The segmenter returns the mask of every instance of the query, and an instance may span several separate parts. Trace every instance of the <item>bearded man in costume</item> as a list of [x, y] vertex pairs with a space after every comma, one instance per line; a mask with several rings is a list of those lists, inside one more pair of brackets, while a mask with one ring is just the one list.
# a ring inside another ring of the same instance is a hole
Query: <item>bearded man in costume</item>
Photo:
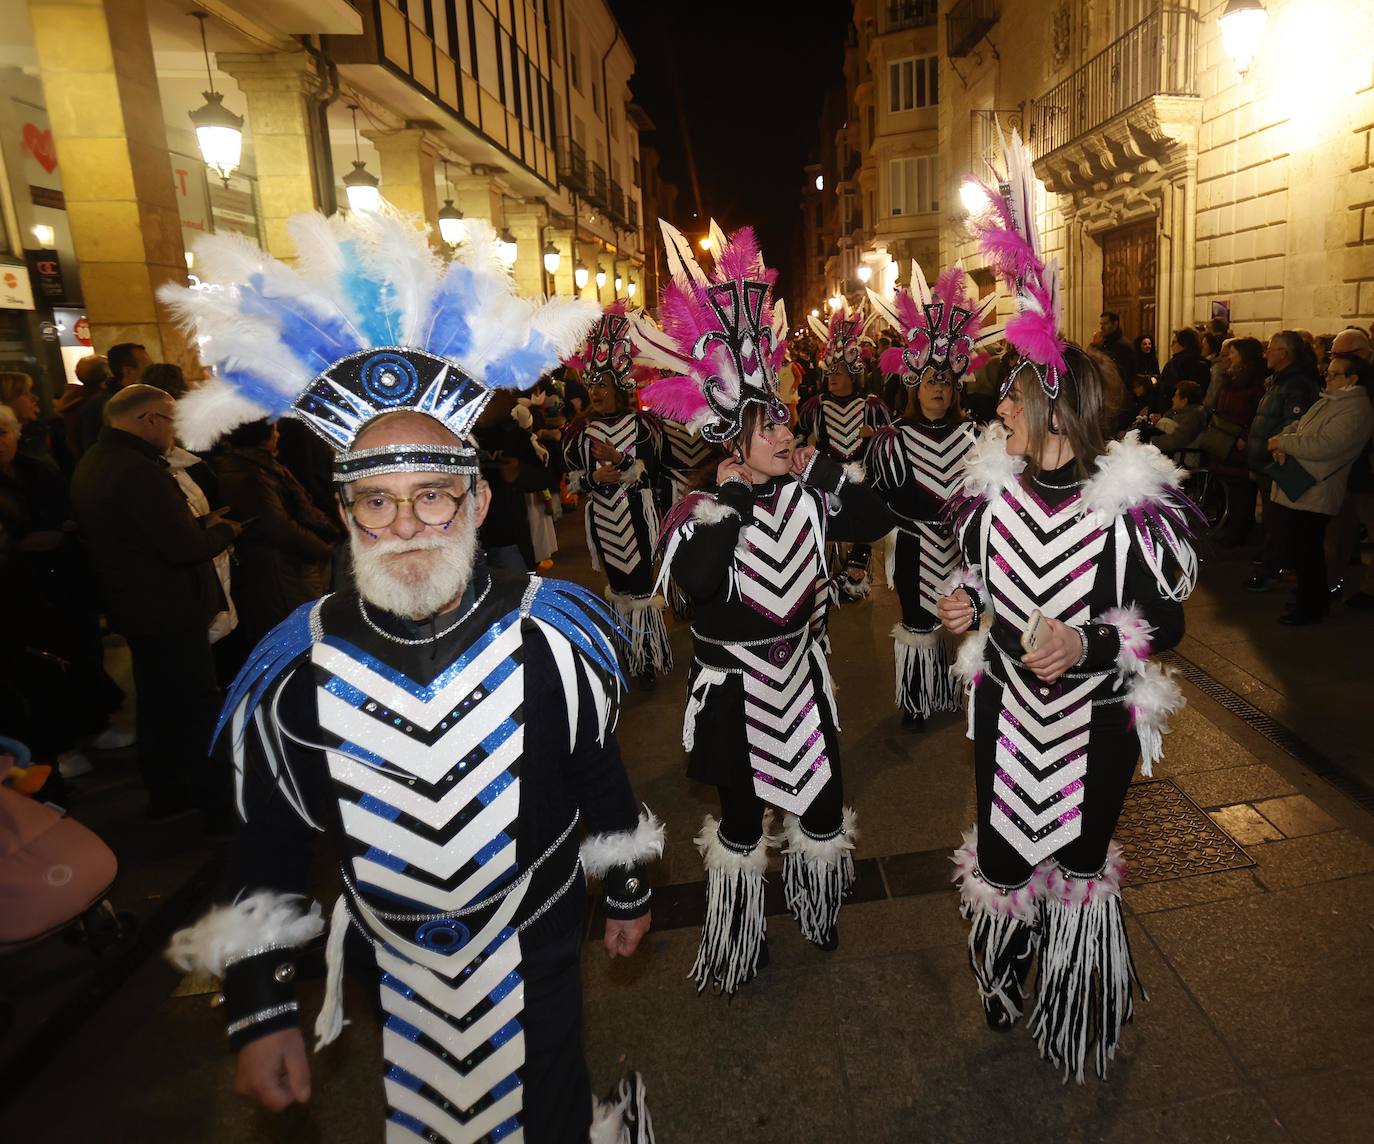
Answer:
[[358, 587], [303, 606], [259, 644], [231, 689], [219, 725], [232, 742], [242, 829], [232, 849], [224, 903], [174, 938], [169, 955], [178, 965], [222, 977], [230, 1045], [238, 1051], [238, 1088], [273, 1110], [309, 1098], [310, 1082], [293, 981], [301, 948], [325, 931], [321, 908], [304, 897], [315, 833], [329, 833], [340, 856], [340, 892], [329, 921], [325, 1002], [315, 1026], [317, 1051], [341, 1032], [344, 959], [371, 975], [380, 997], [387, 1141], [650, 1141], [652, 1134], [637, 1077], [623, 1082], [616, 1100], [595, 1109], [580, 1041], [580, 951], [586, 874], [603, 878], [609, 954], [632, 954], [649, 926], [649, 894], [642, 864], [662, 851], [662, 826], [636, 807], [612, 731], [622, 688], [613, 619], [597, 598], [571, 584], [486, 569], [476, 535], [490, 499], [470, 432], [496, 385], [526, 389], [584, 334], [596, 311], [572, 300], [536, 306], [515, 297], [488, 227], [472, 227], [461, 257], [442, 269], [419, 232], [399, 217], [358, 215], [347, 221], [302, 215], [290, 223], [300, 262], [292, 270], [236, 238], [205, 238], [196, 251], [212, 292], [165, 287], [162, 296], [198, 334], [219, 375], [185, 400], [180, 429], [191, 447], [206, 447], [235, 424], [263, 417], [296, 416], [335, 448], [334, 476]]

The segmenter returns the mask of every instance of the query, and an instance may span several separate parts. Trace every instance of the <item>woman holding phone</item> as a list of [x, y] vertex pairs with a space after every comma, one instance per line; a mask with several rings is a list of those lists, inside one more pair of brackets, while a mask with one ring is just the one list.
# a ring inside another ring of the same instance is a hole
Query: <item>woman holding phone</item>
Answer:
[[1008, 183], [990, 208], [997, 260], [1012, 259], [1018, 272], [1006, 275], [1023, 296], [1006, 333], [1024, 359], [1004, 384], [997, 416], [968, 456], [962, 489], [950, 508], [963, 561], [937, 610], [951, 633], [969, 633], [956, 658], [956, 672], [965, 681], [977, 793], [977, 826], [954, 855], [964, 914], [971, 921], [970, 956], [990, 1027], [1008, 1031], [1023, 1014], [1025, 982], [1038, 952], [1040, 964], [1031, 1030], [1044, 1057], [1081, 1082], [1090, 1052], [1101, 1077], [1132, 1014], [1136, 979], [1120, 904], [1123, 857], [1112, 837], [1136, 763], [1143, 756], [1146, 775], [1159, 755], [1166, 718], [1183, 703], [1176, 685], [1149, 657], [1176, 644], [1183, 634], [1183, 604], [1196, 580], [1196, 560], [1187, 537], [1190, 506], [1179, 492], [1181, 470], [1133, 434], [1109, 444], [1118, 384], [1101, 358], [1061, 339], [1055, 328], [1054, 271], [1038, 261], [1033, 233], [1008, 252], [1029, 230], [1029, 158], [1013, 137]]

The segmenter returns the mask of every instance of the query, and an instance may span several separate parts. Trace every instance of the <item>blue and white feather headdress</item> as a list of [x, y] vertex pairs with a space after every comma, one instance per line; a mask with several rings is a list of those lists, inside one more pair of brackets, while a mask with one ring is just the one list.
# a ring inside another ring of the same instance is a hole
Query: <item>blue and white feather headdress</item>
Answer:
[[[335, 481], [348, 481], [365, 472], [440, 471], [477, 474], [477, 453], [467, 439], [494, 388], [526, 389], [580, 344], [601, 312], [595, 302], [559, 297], [539, 303], [517, 296], [513, 280], [497, 255], [496, 235], [487, 222], [470, 220], [466, 242], [453, 262], [444, 266], [412, 219], [395, 214], [358, 212], [347, 217], [300, 214], [287, 222], [299, 259], [289, 267], [238, 235], [205, 235], [195, 246], [200, 286], [165, 285], [158, 294], [197, 340], [201, 359], [213, 368], [214, 376], [179, 402], [178, 428], [187, 447], [205, 450], [237, 425], [293, 415], [336, 449]], [[465, 442], [462, 447], [404, 446], [353, 451], [353, 442], [370, 420], [396, 410], [432, 415]]]

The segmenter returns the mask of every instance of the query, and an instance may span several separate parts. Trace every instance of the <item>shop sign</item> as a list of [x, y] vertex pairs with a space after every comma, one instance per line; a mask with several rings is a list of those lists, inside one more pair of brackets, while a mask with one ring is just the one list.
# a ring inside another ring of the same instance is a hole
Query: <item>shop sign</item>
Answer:
[[8, 264], [0, 264], [0, 309], [21, 310], [32, 310], [36, 308], [27, 266]]
[[88, 347], [92, 345], [90, 326], [88, 318], [83, 315], [75, 322], [73, 329], [74, 336], [79, 345]]
[[58, 252], [54, 250], [26, 250], [25, 254], [36, 296], [44, 302], [53, 303], [61, 303], [66, 301], [66, 294]]

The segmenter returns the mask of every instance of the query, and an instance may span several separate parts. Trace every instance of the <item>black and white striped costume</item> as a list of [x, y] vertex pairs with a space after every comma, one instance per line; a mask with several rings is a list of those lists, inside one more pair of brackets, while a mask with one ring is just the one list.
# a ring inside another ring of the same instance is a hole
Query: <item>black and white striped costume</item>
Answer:
[[243, 828], [234, 845], [227, 885], [235, 904], [220, 907], [173, 942], [173, 958], [223, 974], [231, 1043], [237, 1046], [298, 1022], [293, 981], [296, 949], [323, 931], [319, 907], [302, 908], [314, 832], [331, 833], [341, 859], [342, 890], [329, 923], [327, 999], [315, 1027], [320, 1048], [343, 1026], [340, 989], [346, 936], [363, 939], [350, 957], [355, 969], [374, 959], [382, 1009], [387, 1141], [586, 1141], [593, 1106], [579, 1039], [579, 961], [586, 873], [604, 877], [607, 916], [631, 919], [650, 908], [643, 863], [662, 851], [662, 828], [652, 816], [639, 816], [612, 731], [622, 690], [608, 614], [595, 598], [572, 585], [479, 570], [459, 610], [423, 626], [368, 608], [354, 593], [331, 596], [299, 610], [260, 644], [231, 692], [222, 722], [232, 733]]
[[[634, 676], [672, 671], [672, 656], [662, 612], [664, 602], [654, 589], [653, 551], [660, 523], [652, 493], [662, 466], [663, 440], [660, 422], [651, 416], [632, 411], [605, 416], [594, 416], [572, 425], [565, 439], [565, 459], [570, 489], [585, 496], [584, 518], [593, 567], [605, 573], [608, 581], [606, 596], [628, 634], [628, 670]], [[591, 448], [597, 442], [608, 444], [621, 454], [619, 483], [601, 483], [592, 479], [599, 464]]]
[[[690, 494], [675, 506], [664, 528], [662, 578], [672, 577], [694, 602], [694, 652], [684, 729], [690, 777], [718, 786], [722, 807], [721, 821], [708, 817], [698, 841], [709, 874], [707, 915], [694, 974], [700, 989], [711, 983], [729, 994], [756, 972], [765, 934], [762, 891], [768, 846], [784, 842], [784, 882], [787, 902], [808, 939], [820, 944], [833, 940], [841, 898], [852, 882], [853, 813], [843, 807], [836, 715], [827, 662], [814, 628], [819, 604], [825, 597], [824, 546], [827, 534], [868, 541], [886, 532], [890, 518], [878, 497], [851, 473], [816, 453], [803, 480], [788, 476], [754, 486], [735, 480], [714, 491]], [[768, 834], [768, 806], [784, 810], [784, 835]]]
[[941, 627], [935, 611], [946, 582], [959, 563], [958, 549], [949, 525], [943, 518], [947, 502], [961, 482], [964, 457], [975, 442], [973, 424], [950, 417], [932, 422], [919, 415], [878, 431], [873, 440], [868, 465], [870, 479], [893, 513], [897, 529], [887, 545], [887, 582], [900, 595], [902, 619], [893, 629], [896, 670], [896, 702], [905, 714], [923, 719], [934, 712], [959, 710], [961, 696], [951, 672], [951, 640]]
[[[1024, 982], [1038, 948], [1040, 967], [1032, 1031], [1044, 1056], [1081, 1081], [1090, 1049], [1101, 1076], [1132, 1013], [1135, 976], [1120, 906], [1121, 851], [1111, 839], [1137, 759], [1143, 756], [1145, 774], [1159, 755], [1168, 717], [1183, 703], [1177, 686], [1148, 656], [1177, 644], [1183, 633], [1183, 603], [1195, 581], [1196, 563], [1188, 538], [1189, 505], [1178, 492], [1182, 474], [1155, 449], [1132, 436], [1109, 447], [1086, 482], [1077, 478], [1074, 464], [1029, 478], [1005, 451], [1006, 431], [998, 423], [985, 430], [969, 457], [954, 515], [964, 564], [947, 587], [966, 590], [978, 615], [977, 629], [960, 648], [956, 668], [967, 686], [970, 736], [974, 742], [978, 821], [956, 858], [973, 965], [986, 1006], [999, 1005], [1014, 1019], [1020, 1015]], [[1084, 643], [1084, 658], [1053, 683], [1043, 683], [1021, 664], [1020, 637], [1035, 609], [1076, 629]]]
[[[714, 447], [696, 430], [666, 419], [661, 424], [666, 450], [664, 456], [664, 479], [661, 484], [662, 498], [660, 502], [665, 514], [688, 493], [690, 477], [714, 454]], [[691, 606], [688, 597], [670, 580], [667, 586], [667, 596], [675, 615], [682, 620], [690, 618]]]

